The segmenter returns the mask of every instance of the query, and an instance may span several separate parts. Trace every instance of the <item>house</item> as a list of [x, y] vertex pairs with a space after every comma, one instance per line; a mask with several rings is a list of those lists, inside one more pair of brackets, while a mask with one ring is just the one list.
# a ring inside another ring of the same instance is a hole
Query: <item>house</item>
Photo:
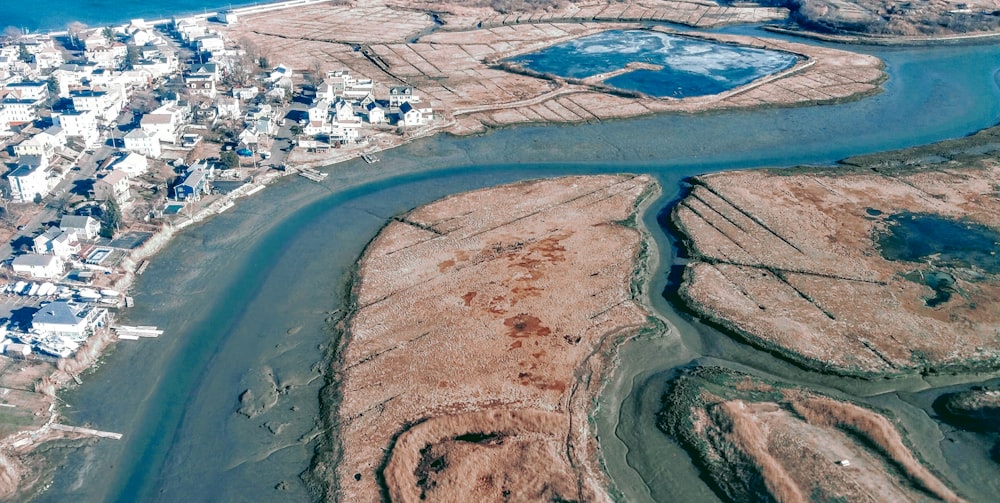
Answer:
[[255, 146], [259, 141], [259, 133], [255, 128], [251, 127], [246, 128], [239, 134], [237, 139], [240, 144], [250, 146]]
[[397, 123], [404, 127], [413, 127], [426, 125], [433, 120], [433, 112], [431, 108], [423, 108], [417, 109], [409, 102], [405, 102], [400, 105]]
[[15, 343], [11, 342], [5, 346], [4, 353], [10, 357], [17, 358], [24, 358], [30, 355], [32, 351], [31, 345], [27, 344]]
[[342, 98], [354, 101], [362, 101], [371, 96], [374, 86], [374, 81], [371, 79], [358, 79], [351, 75], [348, 70], [338, 70], [327, 72], [326, 78], [317, 88], [317, 98], [333, 101], [337, 98]]
[[356, 118], [353, 108], [347, 101], [338, 101], [334, 107], [334, 111], [335, 117], [337, 122], [355, 120]]
[[412, 86], [395, 86], [389, 88], [389, 107], [392, 108], [400, 107], [404, 103], [420, 103], [420, 97], [414, 94]]
[[234, 97], [229, 97], [221, 96], [216, 99], [216, 108], [218, 112], [218, 116], [222, 118], [238, 118], [241, 114], [241, 107], [239, 99]]
[[372, 124], [381, 124], [386, 122], [386, 114], [384, 109], [374, 101], [373, 101], [364, 106], [368, 122]]
[[189, 94], [194, 95], [203, 95], [213, 99], [217, 93], [216, 85], [220, 75], [218, 65], [214, 63], [193, 65], [184, 77], [185, 86]]
[[240, 100], [246, 101], [252, 99], [258, 95], [260, 91], [255, 85], [250, 87], [234, 87], [232, 90], [232, 96]]
[[163, 113], [159, 109], [150, 113], [144, 114], [140, 121], [140, 129], [150, 136], [155, 138], [161, 142], [175, 144], [177, 140], [177, 131], [180, 125], [180, 118], [178, 114], [170, 113]]
[[9, 83], [3, 89], [13, 90], [19, 99], [27, 100], [42, 101], [48, 97], [48, 86], [46, 81], [21, 81], [23, 82]]
[[217, 18], [220, 22], [231, 26], [237, 23], [238, 19], [237, 13], [231, 10], [227, 10], [217, 14]]
[[62, 300], [49, 303], [43, 307], [33, 315], [31, 326], [36, 331], [77, 340], [85, 338], [92, 334], [94, 330], [105, 322], [107, 315], [107, 310], [73, 302]]
[[194, 41], [195, 48], [200, 52], [206, 52], [215, 55], [224, 52], [225, 48], [225, 43], [221, 36], [213, 34], [197, 37]]
[[94, 88], [74, 90], [70, 90], [70, 97], [75, 111], [92, 111], [98, 119], [109, 123], [115, 120], [124, 107], [125, 103], [124, 93], [113, 86], [108, 88]]
[[191, 200], [197, 201], [204, 195], [209, 194], [211, 189], [208, 178], [209, 174], [209, 170], [199, 166], [200, 167], [192, 167], [183, 181], [174, 188], [175, 192], [175, 199], [184, 201]]
[[131, 202], [131, 198], [128, 174], [124, 171], [120, 171], [116, 170], [95, 181], [94, 186], [95, 199], [101, 201], [114, 201], [119, 207], [124, 208]]
[[47, 138], [42, 138], [40, 133], [23, 141], [17, 145], [13, 146], [13, 151], [16, 156], [38, 156], [46, 158], [51, 158], [55, 153], [55, 145], [47, 141]]
[[56, 227], [51, 227], [44, 233], [34, 238], [34, 252], [40, 254], [51, 254], [65, 260], [80, 252], [81, 246], [76, 231], [63, 229]]
[[187, 133], [182, 135], [181, 136], [181, 146], [187, 148], [191, 148], [198, 144], [202, 139], [200, 135], [192, 133]]
[[90, 111], [65, 111], [67, 112], [55, 113], [52, 115], [54, 122], [62, 128], [67, 137], [80, 138], [86, 147], [91, 147], [96, 143], [100, 135], [96, 117], [94, 113]]
[[100, 229], [100, 222], [90, 216], [66, 215], [60, 219], [59, 228], [64, 230], [73, 232], [85, 239], [90, 240], [94, 239], [99, 235]]
[[12, 262], [12, 269], [17, 274], [25, 274], [37, 278], [57, 278], [62, 274], [63, 268], [63, 263], [62, 259], [54, 255], [28, 254], [16, 256]]
[[22, 203], [31, 202], [37, 197], [44, 197], [48, 194], [49, 188], [47, 168], [48, 163], [45, 157], [28, 155], [20, 158], [18, 167], [7, 175], [11, 189], [11, 196], [13, 201]]
[[268, 81], [272, 83], [277, 83], [287, 79], [290, 83], [293, 73], [291, 69], [284, 65], [278, 65], [269, 73], [268, 77]]
[[95, 30], [82, 40], [85, 50], [90, 50], [111, 45], [108, 39], [104, 37], [100, 30]]
[[150, 158], [159, 158], [161, 154], [161, 150], [160, 143], [157, 137], [148, 134], [141, 129], [135, 129], [126, 134], [123, 139], [123, 145], [125, 150], [143, 155]]
[[9, 125], [17, 125], [31, 122], [38, 118], [37, 110], [38, 106], [38, 102], [34, 100], [23, 100], [9, 96], [4, 98], [0, 102], [0, 106], [4, 111], [5, 119]]

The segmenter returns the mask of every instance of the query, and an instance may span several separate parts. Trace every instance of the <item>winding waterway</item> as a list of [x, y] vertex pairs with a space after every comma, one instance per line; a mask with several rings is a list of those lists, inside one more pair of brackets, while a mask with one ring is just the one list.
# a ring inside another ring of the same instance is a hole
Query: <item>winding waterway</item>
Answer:
[[[449, 194], [524, 179], [573, 173], [646, 172], [657, 176], [665, 193], [644, 218], [660, 248], [660, 262], [649, 287], [653, 307], [677, 327], [672, 333], [628, 343], [621, 349], [621, 364], [603, 395], [596, 420], [609, 471], [626, 501], [712, 501], [715, 497], [698, 477], [686, 454], [653, 426], [663, 383], [678, 366], [705, 359], [851, 396], [894, 411], [910, 432], [919, 453], [963, 493], [977, 500], [1000, 492], [994, 466], [981, 462], [969, 436], [946, 432], [926, 414], [933, 397], [927, 387], [950, 384], [946, 377], [932, 384], [918, 379], [871, 382], [826, 377], [800, 370], [769, 355], [748, 348], [680, 316], [662, 296], [674, 248], [658, 222], [659, 212], [678, 196], [682, 179], [691, 175], [728, 169], [829, 163], [850, 155], [910, 146], [967, 134], [998, 121], [1000, 101], [995, 75], [1000, 65], [1000, 47], [975, 46], [914, 49], [867, 49], [885, 60], [890, 77], [882, 94], [856, 102], [832, 106], [660, 116], [598, 124], [510, 128], [477, 138], [432, 137], [383, 154], [383, 161], [373, 167], [356, 161], [336, 166], [322, 185], [290, 177], [207, 223], [187, 229], [155, 259], [134, 288], [137, 307], [126, 313], [127, 322], [160, 326], [166, 334], [155, 340], [122, 341], [96, 372], [84, 375], [85, 385], [62, 396], [68, 421], [125, 433], [122, 441], [101, 441], [74, 452], [40, 501], [308, 501], [308, 494], [298, 475], [309, 466], [318, 419], [323, 349], [330, 341], [327, 321], [339, 307], [356, 258], [390, 216]], [[270, 371], [281, 390], [273, 407], [253, 420], [237, 413], [239, 394]]]

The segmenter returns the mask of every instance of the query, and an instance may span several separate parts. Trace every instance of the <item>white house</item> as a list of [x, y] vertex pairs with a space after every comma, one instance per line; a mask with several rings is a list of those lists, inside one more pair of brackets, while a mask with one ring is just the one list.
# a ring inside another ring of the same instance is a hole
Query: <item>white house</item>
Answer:
[[33, 100], [23, 100], [12, 97], [7, 97], [0, 101], [0, 105], [4, 110], [6, 121], [11, 125], [16, 125], [31, 122], [38, 118], [37, 109], [37, 101]]
[[64, 230], [74, 232], [84, 239], [91, 240], [95, 238], [99, 235], [100, 225], [99, 221], [90, 216], [66, 215], [60, 219], [59, 227]]
[[218, 112], [218, 116], [221, 118], [236, 118], [240, 117], [242, 112], [240, 102], [238, 98], [221, 96], [216, 99], [216, 108]]
[[386, 117], [385, 110], [379, 105], [373, 101], [364, 106], [366, 113], [368, 122], [372, 124], [381, 124], [386, 122]]
[[398, 124], [404, 127], [413, 127], [426, 125], [433, 120], [433, 112], [431, 108], [423, 108], [417, 109], [409, 102], [404, 102], [399, 106]]
[[62, 274], [63, 268], [63, 263], [62, 259], [54, 255], [28, 254], [16, 256], [12, 262], [12, 269], [17, 274], [26, 274], [36, 278], [57, 278]]
[[121, 208], [126, 207], [131, 201], [131, 197], [128, 174], [124, 171], [120, 171], [116, 170], [109, 173], [103, 177], [96, 180], [94, 184], [95, 199], [101, 201], [109, 201], [113, 200]]
[[412, 86], [396, 86], [389, 89], [389, 107], [392, 108], [400, 107], [404, 103], [420, 103], [420, 97], [414, 94]]
[[214, 98], [218, 92], [216, 86], [219, 76], [218, 66], [214, 63], [207, 64], [193, 65], [184, 77], [185, 86], [189, 94], [194, 95], [202, 95], [210, 98]]
[[20, 157], [18, 167], [7, 175], [10, 184], [12, 200], [16, 202], [32, 202], [36, 196], [44, 197], [48, 194], [49, 188], [47, 169], [48, 165], [46, 158], [39, 156], [29, 156]]
[[157, 141], [174, 144], [177, 140], [177, 130], [180, 124], [178, 115], [170, 113], [159, 113], [156, 111], [146, 114], [144, 114], [140, 122], [140, 129], [148, 135], [157, 139]]
[[195, 39], [194, 44], [196, 49], [201, 52], [207, 52], [214, 55], [223, 52], [225, 49], [225, 44], [223, 38], [217, 35], [212, 34], [199, 37]]
[[14, 91], [18, 98], [25, 100], [31, 100], [40, 101], [48, 98], [48, 89], [46, 81], [23, 81], [19, 82], [9, 83], [3, 88]]
[[121, 171], [125, 173], [130, 177], [135, 177], [144, 174], [148, 169], [148, 159], [140, 154], [131, 152], [120, 157], [110, 165], [110, 169], [117, 171]]
[[46, 140], [48, 138], [42, 138], [40, 133], [23, 141], [13, 147], [14, 154], [21, 157], [26, 156], [38, 156], [46, 158], [50, 158], [54, 155], [56, 146]]
[[108, 310], [67, 301], [55, 301], [46, 305], [34, 314], [32, 320], [32, 328], [37, 331], [78, 340], [85, 338], [93, 333], [93, 330], [105, 321]]
[[120, 113], [124, 106], [125, 102], [124, 96], [118, 89], [112, 88], [99, 89], [99, 88], [71, 90], [70, 95], [75, 111], [92, 111], [98, 119], [107, 122], [114, 121]]
[[93, 146], [99, 138], [100, 134], [98, 128], [96, 115], [90, 111], [66, 111], [68, 112], [54, 113], [52, 116], [56, 124], [60, 126], [68, 137], [80, 138], [87, 147]]
[[51, 254], [65, 260], [80, 252], [81, 246], [76, 231], [52, 227], [45, 232], [34, 239], [34, 251], [38, 254]]
[[124, 149], [130, 152], [137, 153], [150, 158], [159, 158], [161, 154], [161, 149], [159, 140], [154, 136], [148, 134], [141, 129], [134, 129], [124, 136], [123, 141]]
[[258, 95], [260, 91], [255, 85], [250, 87], [234, 87], [232, 90], [232, 96], [240, 100], [248, 100], [252, 99]]

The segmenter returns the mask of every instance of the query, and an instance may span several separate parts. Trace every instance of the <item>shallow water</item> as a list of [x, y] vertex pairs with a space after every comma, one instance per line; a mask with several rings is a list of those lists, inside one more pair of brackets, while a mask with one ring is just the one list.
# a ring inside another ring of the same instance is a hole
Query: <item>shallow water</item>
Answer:
[[[658, 293], [664, 291], [673, 250], [669, 236], [656, 224], [659, 211], [679, 195], [684, 177], [716, 170], [799, 164], [825, 164], [849, 155], [908, 146], [969, 133], [995, 123], [1000, 113], [995, 73], [1000, 63], [1000, 47], [875, 50], [884, 57], [891, 75], [885, 93], [859, 102], [834, 106], [655, 117], [580, 126], [511, 128], [478, 138], [433, 137], [386, 153], [375, 167], [357, 161], [338, 165], [321, 185], [290, 177], [207, 223], [187, 229], [152, 262], [134, 288], [137, 307], [127, 313], [126, 322], [157, 325], [166, 331], [158, 340], [123, 341], [96, 372], [83, 376], [85, 386], [64, 394], [68, 421], [126, 434], [120, 442], [102, 441], [73, 455], [41, 501], [307, 501], [308, 495], [297, 475], [309, 465], [317, 421], [322, 353], [330, 338], [326, 320], [340, 307], [353, 265], [367, 243], [392, 215], [452, 193], [523, 179], [565, 174], [632, 171], [653, 173], [663, 185], [664, 196], [644, 217], [662, 253], [649, 289], [653, 307], [678, 328], [674, 333], [631, 342], [622, 348], [621, 364], [605, 391], [596, 418], [608, 468], [626, 501], [708, 501], [714, 498], [680, 449], [652, 425], [663, 385], [675, 367], [703, 359], [876, 402], [896, 412], [913, 435], [917, 450], [970, 496], [995, 495], [1000, 489], [981, 464], [967, 470], [960, 458], [972, 451], [959, 436], [942, 448], [942, 430], [912, 398], [930, 387], [953, 384], [948, 376], [929, 382], [917, 378], [870, 382], [818, 376], [740, 344], [678, 314]], [[283, 391], [268, 411], [251, 420], [236, 413], [239, 393], [268, 368]]]

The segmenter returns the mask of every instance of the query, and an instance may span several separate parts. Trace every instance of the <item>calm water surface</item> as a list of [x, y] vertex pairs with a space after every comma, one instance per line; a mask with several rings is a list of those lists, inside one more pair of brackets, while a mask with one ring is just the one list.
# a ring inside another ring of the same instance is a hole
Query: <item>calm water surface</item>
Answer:
[[[515, 127], [477, 138], [434, 137], [385, 153], [376, 168], [356, 161], [335, 167], [322, 185], [290, 177], [205, 224], [188, 229], [154, 260], [134, 290], [137, 307], [127, 313], [128, 322], [157, 325], [167, 331], [160, 339], [121, 343], [96, 372], [84, 376], [87, 385], [65, 394], [68, 421], [126, 433], [120, 442], [103, 441], [75, 452], [41, 501], [305, 501], [309, 498], [297, 475], [309, 466], [317, 422], [322, 350], [330, 342], [326, 320], [338, 309], [355, 260], [390, 216], [449, 194], [524, 179], [573, 173], [642, 172], [654, 174], [664, 186], [664, 197], [644, 216], [661, 250], [660, 265], [649, 286], [654, 307], [678, 328], [673, 333], [629, 343], [622, 350], [622, 363], [602, 397], [597, 425], [610, 473], [627, 501], [711, 501], [715, 497], [698, 478], [686, 455], [652, 425], [664, 382], [677, 367], [696, 360], [726, 364], [868, 401], [892, 410], [901, 418], [921, 455], [974, 500], [1000, 492], [995, 465], [975, 462], [978, 451], [957, 433], [944, 431], [928, 414], [926, 388], [952, 383], [909, 380], [873, 383], [816, 376], [741, 345], [681, 317], [662, 297], [673, 252], [671, 238], [658, 227], [659, 211], [678, 195], [684, 177], [718, 170], [799, 164], [827, 164], [851, 154], [898, 148], [963, 135], [995, 123], [1000, 112], [995, 74], [1000, 64], [1000, 47], [879, 50], [891, 75], [883, 94], [858, 102], [834, 106], [719, 113], [696, 116], [673, 115], [568, 127]], [[271, 409], [252, 420], [236, 413], [240, 393], [268, 371], [283, 391]]]

